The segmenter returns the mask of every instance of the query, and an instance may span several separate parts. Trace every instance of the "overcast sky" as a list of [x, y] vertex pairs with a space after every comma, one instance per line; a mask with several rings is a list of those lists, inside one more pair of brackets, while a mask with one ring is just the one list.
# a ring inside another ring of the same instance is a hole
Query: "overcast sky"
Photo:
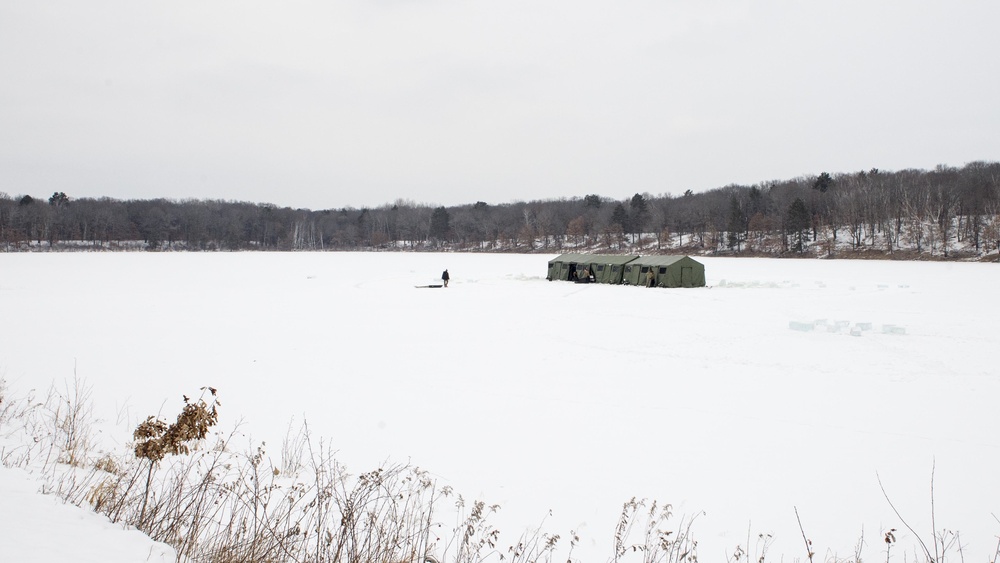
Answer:
[[228, 199], [316, 209], [377, 206], [401, 199], [437, 205], [578, 197], [593, 193], [620, 199], [638, 192], [661, 194], [876, 167], [891, 170], [1000, 159], [1000, 8], [998, 0], [617, 0], [326, 0], [313, 2], [0, 0], [0, 192], [47, 197], [56, 190], [77, 197]]

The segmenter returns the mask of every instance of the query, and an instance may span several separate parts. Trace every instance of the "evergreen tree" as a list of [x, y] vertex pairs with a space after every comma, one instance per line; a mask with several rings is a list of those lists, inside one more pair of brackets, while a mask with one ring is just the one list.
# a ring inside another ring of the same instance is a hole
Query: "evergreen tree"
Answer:
[[747, 217], [735, 195], [731, 197], [730, 208], [730, 212], [728, 224], [728, 247], [731, 249], [735, 248], [737, 252], [741, 252], [741, 244], [745, 241], [747, 228]]
[[68, 196], [63, 192], [54, 192], [52, 196], [48, 200], [49, 204], [56, 207], [60, 207], [68, 204], [70, 200]]
[[629, 223], [628, 214], [624, 206], [620, 203], [618, 203], [613, 210], [611, 219], [613, 224], [617, 226], [622, 234], [628, 231]]
[[805, 237], [804, 232], [808, 230], [810, 225], [810, 216], [807, 208], [804, 202], [801, 198], [796, 198], [790, 206], [787, 212], [786, 219], [786, 224], [787, 234], [791, 236], [794, 243], [794, 249], [798, 252], [802, 252], [804, 247], [804, 241]]
[[431, 215], [430, 228], [430, 236], [440, 241], [447, 241], [450, 231], [450, 217], [448, 211], [442, 206], [435, 209]]
[[813, 188], [821, 192], [821, 193], [825, 193], [834, 183], [834, 181], [830, 175], [830, 174], [826, 172], [822, 172], [817, 178], [813, 184]]
[[644, 197], [640, 194], [636, 193], [630, 200], [630, 204], [631, 214], [629, 219], [630, 229], [633, 233], [633, 242], [635, 242], [635, 234], [641, 234], [649, 216], [648, 205]]
[[748, 192], [749, 202], [749, 208], [746, 214], [748, 216], [752, 216], [757, 213], [762, 213], [766, 211], [766, 206], [764, 192], [756, 186], [752, 186]]

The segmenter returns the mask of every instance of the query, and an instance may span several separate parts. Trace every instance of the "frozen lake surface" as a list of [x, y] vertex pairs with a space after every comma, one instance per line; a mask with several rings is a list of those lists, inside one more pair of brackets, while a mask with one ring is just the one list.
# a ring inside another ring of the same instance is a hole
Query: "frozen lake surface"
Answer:
[[[900, 548], [912, 555], [918, 544], [884, 499], [876, 473], [899, 512], [930, 546], [932, 467], [937, 532], [958, 532], [968, 561], [992, 557], [1000, 534], [1000, 436], [997, 304], [1000, 270], [995, 264], [699, 258], [706, 265], [707, 289], [654, 289], [545, 281], [547, 255], [371, 253], [94, 254], [0, 254], [0, 374], [14, 390], [42, 389], [77, 375], [92, 386], [107, 445], [125, 444], [135, 423], [151, 414], [173, 415], [183, 394], [194, 395], [206, 384], [220, 389], [222, 426], [240, 426], [247, 445], [265, 441], [273, 458], [293, 417], [332, 442], [340, 460], [357, 473], [387, 461], [412, 462], [464, 495], [503, 506], [495, 518], [505, 543], [542, 521], [549, 532], [581, 535], [574, 559], [607, 561], [621, 504], [634, 496], [673, 503], [675, 519], [698, 517], [692, 529], [702, 561], [719, 561], [761, 533], [774, 536], [768, 559], [806, 559], [795, 508], [819, 558], [851, 556], [863, 532], [865, 559], [885, 558], [884, 533], [896, 527]], [[445, 267], [452, 273], [448, 289], [416, 289], [436, 281]]]

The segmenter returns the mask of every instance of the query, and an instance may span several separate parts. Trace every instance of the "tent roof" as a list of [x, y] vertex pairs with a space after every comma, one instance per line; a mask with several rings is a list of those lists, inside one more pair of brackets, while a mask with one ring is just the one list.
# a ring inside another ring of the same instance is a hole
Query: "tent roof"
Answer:
[[626, 264], [640, 257], [637, 255], [610, 255], [588, 254], [569, 253], [558, 256], [548, 263], [559, 262], [572, 262], [590, 264]]
[[684, 259], [687, 259], [697, 263], [699, 263], [687, 256], [669, 255], [656, 255], [652, 256], [643, 256], [634, 262], [637, 265], [668, 266]]
[[581, 262], [586, 261], [585, 256], [587, 255], [575, 253], [567, 253], [558, 256], [555, 258], [549, 261], [550, 264], [554, 262]]

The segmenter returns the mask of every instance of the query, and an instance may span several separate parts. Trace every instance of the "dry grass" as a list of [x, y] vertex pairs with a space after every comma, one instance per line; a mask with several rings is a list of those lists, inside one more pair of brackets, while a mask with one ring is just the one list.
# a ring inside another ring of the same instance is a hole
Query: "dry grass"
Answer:
[[[43, 490], [107, 516], [112, 521], [138, 528], [152, 538], [175, 547], [179, 561], [199, 562], [474, 563], [497, 561], [516, 563], [576, 562], [574, 551], [581, 538], [571, 530], [565, 536], [544, 530], [545, 519], [508, 542], [490, 518], [500, 507], [481, 500], [468, 501], [447, 486], [439, 486], [426, 470], [407, 464], [386, 464], [356, 475], [337, 461], [330, 443], [311, 434], [308, 424], [290, 425], [280, 449], [279, 463], [273, 465], [263, 443], [238, 450], [233, 443], [237, 428], [226, 434], [214, 430], [220, 407], [214, 388], [193, 401], [185, 396], [174, 424], [150, 417], [135, 428], [134, 441], [118, 452], [98, 452], [94, 447], [90, 386], [76, 378], [59, 388], [51, 387], [43, 401], [31, 394], [14, 399], [0, 378], [0, 462], [7, 466], [40, 468], [47, 478]], [[696, 518], [674, 518], [671, 506], [653, 500], [633, 498], [624, 503], [613, 536], [612, 562], [696, 563], [697, 543], [691, 531]], [[932, 539], [911, 554], [899, 554], [894, 529], [884, 535], [886, 561], [903, 556], [906, 561], [942, 561], [963, 556], [958, 532], [934, 530]], [[733, 563], [770, 560], [771, 534], [748, 532], [746, 541], [726, 557]], [[823, 560], [861, 562], [864, 532], [850, 558], [828, 554]], [[816, 550], [802, 529], [808, 560], [814, 560]], [[990, 562], [1000, 563], [1000, 542]]]

